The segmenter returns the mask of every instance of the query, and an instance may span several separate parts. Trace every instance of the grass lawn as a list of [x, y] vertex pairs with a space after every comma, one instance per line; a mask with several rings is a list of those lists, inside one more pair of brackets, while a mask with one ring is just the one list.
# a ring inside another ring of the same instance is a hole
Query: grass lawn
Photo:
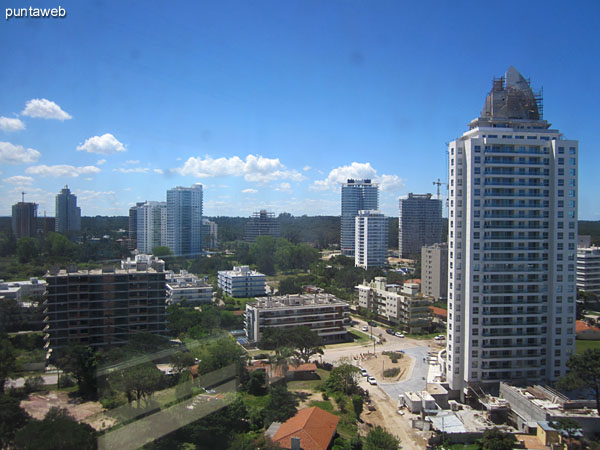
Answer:
[[420, 340], [425, 340], [432, 339], [441, 333], [437, 332], [436, 333], [420, 334], [406, 334], [405, 337]]
[[329, 412], [333, 412], [334, 408], [330, 400], [324, 400], [318, 401], [314, 400], [310, 402], [309, 403], [308, 407], [314, 407], [312, 406], [318, 407], [324, 410]]
[[479, 445], [475, 444], [453, 444], [448, 446], [443, 447], [447, 450], [477, 450]]
[[316, 387], [320, 385], [328, 379], [330, 372], [323, 369], [317, 369], [317, 373], [321, 379], [311, 380], [304, 380], [292, 381], [288, 382], [288, 388], [290, 391], [297, 390], [316, 390]]
[[266, 407], [269, 401], [269, 395], [257, 396], [252, 395], [246, 392], [242, 392], [240, 393], [245, 404], [249, 407], [253, 406], [262, 409]]
[[579, 354], [583, 353], [585, 350], [590, 349], [600, 349], [600, 340], [576, 340], [576, 353]]
[[362, 332], [355, 330], [349, 330], [349, 334], [350, 334], [355, 337], [355, 342], [358, 343], [369, 343], [371, 340], [370, 336]]

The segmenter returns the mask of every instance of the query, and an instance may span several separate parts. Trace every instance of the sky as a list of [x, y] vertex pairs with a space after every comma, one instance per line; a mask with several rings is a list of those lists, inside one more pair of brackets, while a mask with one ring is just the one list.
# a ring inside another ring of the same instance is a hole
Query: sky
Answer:
[[[302, 215], [340, 215], [340, 184], [348, 178], [370, 178], [380, 184], [380, 209], [388, 216], [398, 216], [397, 199], [410, 193], [436, 192], [435, 180], [447, 181], [447, 143], [465, 133], [468, 123], [479, 115], [494, 78], [503, 75], [511, 64], [530, 80], [535, 91], [543, 89], [545, 118], [568, 139], [579, 139], [579, 219], [600, 220], [598, 135], [600, 131], [598, 75], [600, 71], [600, 1], [417, 2], [348, 0], [92, 1], [45, 1], [1, 0], [0, 5], [0, 43], [3, 49], [0, 79], [0, 215], [11, 215], [11, 205], [24, 198], [39, 204], [38, 215], [54, 216], [54, 197], [66, 184], [77, 196], [83, 215], [127, 215], [129, 206], [144, 200], [165, 201], [167, 189], [201, 183], [204, 187], [204, 216], [247, 216], [259, 209]], [[59, 7], [67, 13], [61, 18], [7, 17], [7, 8]]]

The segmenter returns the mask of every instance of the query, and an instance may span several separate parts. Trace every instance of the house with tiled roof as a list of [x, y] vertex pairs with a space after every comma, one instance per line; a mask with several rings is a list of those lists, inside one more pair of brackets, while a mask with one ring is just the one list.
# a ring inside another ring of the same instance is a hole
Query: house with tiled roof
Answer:
[[600, 340], [600, 328], [593, 326], [588, 325], [585, 321], [578, 320], [576, 323], [576, 338], [584, 340]]
[[270, 427], [271, 433], [271, 438], [274, 443], [285, 449], [320, 450], [327, 450], [336, 434], [339, 417], [320, 408], [316, 407], [301, 409], [295, 416], [278, 426], [274, 424], [277, 429], [273, 431], [273, 426]]

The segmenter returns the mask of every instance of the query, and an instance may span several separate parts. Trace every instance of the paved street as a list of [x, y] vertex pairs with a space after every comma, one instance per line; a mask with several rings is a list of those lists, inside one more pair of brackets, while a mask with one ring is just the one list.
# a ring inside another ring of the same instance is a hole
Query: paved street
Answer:
[[[20, 388], [24, 386], [26, 378], [20, 378], [16, 379], [10, 379], [5, 382], [5, 388], [7, 389], [12, 387], [15, 388]], [[57, 374], [50, 374], [48, 375], [44, 375], [42, 376], [45, 385], [50, 385], [57, 384]]]

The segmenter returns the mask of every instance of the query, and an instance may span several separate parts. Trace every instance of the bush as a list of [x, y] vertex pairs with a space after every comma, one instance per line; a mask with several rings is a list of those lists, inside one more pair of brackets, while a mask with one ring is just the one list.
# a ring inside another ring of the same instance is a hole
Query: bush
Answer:
[[64, 373], [60, 375], [60, 379], [59, 381], [60, 385], [59, 387], [63, 388], [74, 387], [76, 383], [74, 379], [69, 375]]
[[393, 360], [397, 360], [392, 362], [398, 362], [396, 361], [403, 358], [404, 354], [401, 352], [391, 352], [387, 351], [382, 353], [385, 355], [389, 357]]
[[322, 395], [323, 400], [327, 401], [328, 399], [329, 401], [329, 394], [328, 396], [327, 392], [323, 392]]
[[44, 381], [42, 377], [42, 376], [37, 375], [39, 376], [35, 376], [29, 377], [25, 380], [24, 387], [25, 392], [29, 393], [42, 390], [44, 387]]
[[383, 376], [387, 378], [389, 377], [389, 378], [397, 376], [400, 372], [400, 368], [392, 368], [388, 369], [385, 369], [383, 373]]

